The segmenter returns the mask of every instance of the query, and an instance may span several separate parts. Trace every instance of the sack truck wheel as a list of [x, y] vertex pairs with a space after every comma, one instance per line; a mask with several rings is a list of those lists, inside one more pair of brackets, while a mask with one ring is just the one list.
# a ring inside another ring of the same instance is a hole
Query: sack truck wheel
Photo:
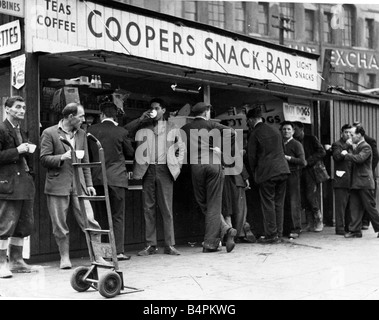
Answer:
[[83, 282], [83, 278], [90, 268], [88, 267], [79, 267], [75, 269], [71, 277], [71, 285], [73, 289], [79, 292], [84, 292], [88, 290], [91, 286], [90, 284], [84, 281]]
[[120, 293], [122, 283], [120, 275], [117, 272], [113, 271], [108, 271], [99, 279], [98, 288], [99, 293], [104, 297], [107, 298], [112, 298], [116, 296]]

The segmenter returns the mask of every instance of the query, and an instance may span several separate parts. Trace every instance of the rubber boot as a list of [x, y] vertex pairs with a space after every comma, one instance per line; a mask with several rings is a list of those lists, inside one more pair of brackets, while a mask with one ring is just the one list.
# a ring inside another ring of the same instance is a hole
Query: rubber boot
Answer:
[[12, 276], [12, 274], [10, 270], [9, 269], [7, 261], [7, 250], [0, 250], [0, 278], [11, 278]]
[[23, 250], [23, 246], [21, 246], [10, 244], [9, 247], [9, 263], [11, 272], [16, 273], [30, 273], [33, 271], [31, 266], [30, 266], [24, 262], [22, 254]]
[[60, 269], [67, 270], [72, 268], [72, 266], [69, 255], [69, 240], [68, 238], [66, 239], [56, 239], [57, 244], [58, 246], [61, 259], [60, 262]]
[[318, 211], [316, 216], [315, 219], [315, 225], [314, 232], [322, 232], [323, 230], [324, 225], [323, 224], [323, 217], [321, 211]]

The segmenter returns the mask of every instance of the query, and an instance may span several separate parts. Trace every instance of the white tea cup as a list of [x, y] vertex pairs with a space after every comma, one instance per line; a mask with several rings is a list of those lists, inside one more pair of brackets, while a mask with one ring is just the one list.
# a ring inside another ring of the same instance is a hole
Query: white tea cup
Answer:
[[157, 112], [154, 108], [153, 110], [151, 110], [149, 114], [151, 119], [152, 119], [156, 118], [158, 113]]
[[34, 144], [28, 143], [28, 152], [32, 154], [33, 153], [35, 152], [37, 146]]
[[79, 158], [79, 160], [84, 158], [85, 152], [84, 150], [75, 150], [76, 156], [78, 160]]

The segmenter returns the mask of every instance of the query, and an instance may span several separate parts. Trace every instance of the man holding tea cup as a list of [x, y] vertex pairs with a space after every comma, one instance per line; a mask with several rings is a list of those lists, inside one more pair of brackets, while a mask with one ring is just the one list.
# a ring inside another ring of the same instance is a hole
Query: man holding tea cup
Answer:
[[[63, 119], [56, 125], [48, 128], [43, 131], [41, 138], [41, 149], [40, 160], [42, 165], [48, 169], [46, 177], [45, 188], [45, 192], [47, 200], [47, 204], [53, 227], [53, 231], [59, 250], [61, 258], [60, 269], [70, 269], [72, 267], [69, 256], [69, 229], [67, 223], [67, 217], [70, 205], [72, 206], [73, 212], [78, 223], [83, 231], [86, 227], [86, 219], [88, 222], [88, 228], [95, 229], [100, 229], [100, 226], [94, 218], [92, 207], [89, 201], [85, 199], [86, 217], [81, 211], [78, 198], [73, 189], [73, 172], [71, 154], [71, 149], [60, 140], [62, 138], [70, 142], [75, 150], [84, 150], [84, 156], [81, 162], [88, 163], [88, 151], [86, 133], [80, 127], [85, 120], [85, 116], [84, 107], [77, 103], [69, 103], [62, 111]], [[93, 186], [90, 167], [79, 169], [80, 181], [84, 193], [95, 197], [96, 192]], [[100, 257], [96, 257], [96, 262], [107, 263]], [[100, 235], [96, 241], [101, 242]]]
[[156, 204], [159, 207], [163, 220], [165, 244], [164, 253], [171, 255], [180, 255], [179, 251], [175, 248], [175, 241], [173, 215], [173, 190], [174, 182], [180, 174], [185, 152], [185, 146], [182, 140], [179, 129], [173, 124], [165, 120], [165, 114], [168, 108], [164, 100], [156, 98], [150, 101], [150, 109], [143, 113], [141, 117], [125, 126], [128, 131], [130, 136], [135, 137], [137, 147], [136, 150], [133, 178], [136, 180], [142, 180], [143, 186], [143, 203], [145, 223], [145, 233], [146, 247], [137, 254], [140, 256], [148, 256], [158, 252], [157, 243], [157, 216]]
[[[27, 143], [26, 132], [21, 129], [20, 125], [25, 116], [26, 110], [25, 100], [19, 96], [14, 96], [6, 100], [5, 104], [6, 120], [0, 124], [0, 278], [8, 278], [12, 277], [12, 272], [21, 273], [28, 273], [32, 271], [32, 268], [24, 262], [22, 255], [24, 238], [30, 235], [34, 226], [33, 207], [35, 192], [35, 187], [32, 176], [32, 163], [30, 157], [34, 145]], [[9, 267], [7, 263], [7, 258], [8, 238], [9, 240]]]

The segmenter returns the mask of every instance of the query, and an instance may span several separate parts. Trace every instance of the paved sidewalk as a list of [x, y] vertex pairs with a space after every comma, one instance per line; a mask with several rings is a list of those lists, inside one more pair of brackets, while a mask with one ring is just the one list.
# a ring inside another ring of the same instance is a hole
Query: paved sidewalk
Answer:
[[[136, 300], [231, 300], [293, 300], [323, 299], [379, 300], [379, 241], [372, 229], [364, 232], [362, 239], [348, 239], [334, 235], [334, 228], [326, 228], [322, 233], [303, 233], [300, 239], [276, 245], [246, 244], [237, 244], [233, 252], [227, 254], [224, 247], [220, 253], [203, 254], [200, 247], [178, 246], [182, 256], [170, 256], [163, 254], [163, 248], [160, 248], [160, 254], [146, 257], [138, 257], [135, 252], [128, 252], [133, 255], [131, 260], [120, 263], [126, 285], [144, 290], [140, 292], [120, 295], [113, 299]], [[36, 274], [15, 274], [12, 279], [0, 279], [0, 299], [104, 299], [98, 292], [91, 289], [84, 293], [78, 293], [71, 288], [70, 281], [72, 270], [66, 271], [58, 269], [58, 262], [44, 263]], [[73, 260], [73, 266], [89, 265], [88, 258]]]

